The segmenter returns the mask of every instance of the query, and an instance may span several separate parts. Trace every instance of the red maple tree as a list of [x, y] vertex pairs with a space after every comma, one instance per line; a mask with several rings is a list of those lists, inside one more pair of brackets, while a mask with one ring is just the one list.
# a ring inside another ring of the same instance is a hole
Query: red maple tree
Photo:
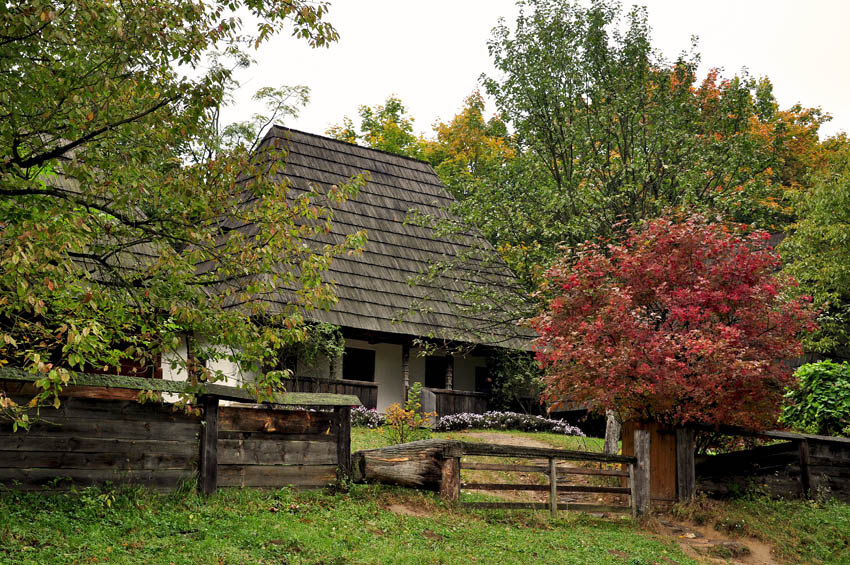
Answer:
[[622, 418], [678, 425], [690, 422], [737, 425], [760, 429], [775, 424], [784, 390], [793, 383], [790, 369], [783, 361], [802, 354], [798, 332], [814, 327], [814, 312], [809, 300], [791, 297], [787, 291], [796, 282], [779, 274], [780, 258], [767, 243], [769, 235], [763, 231], [747, 232], [746, 226], [710, 223], [700, 216], [692, 216], [680, 222], [665, 217], [628, 231], [625, 244], [586, 243], [548, 271], [543, 291], [552, 297], [547, 310], [532, 321], [539, 334], [537, 356], [547, 370], [544, 395], [548, 401], [563, 400], [586, 402], [599, 411], [612, 409]]

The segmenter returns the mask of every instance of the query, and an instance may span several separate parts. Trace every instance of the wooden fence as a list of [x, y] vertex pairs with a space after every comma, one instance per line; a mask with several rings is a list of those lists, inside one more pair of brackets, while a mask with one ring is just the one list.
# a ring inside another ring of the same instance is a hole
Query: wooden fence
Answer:
[[436, 413], [438, 417], [461, 413], [484, 413], [487, 409], [487, 403], [486, 394], [477, 392], [447, 389], [422, 388], [421, 403], [423, 412], [430, 413]]
[[303, 377], [294, 377], [286, 383], [287, 389], [291, 392], [318, 393], [325, 393], [351, 395], [357, 396], [364, 407], [371, 409], [377, 409], [378, 384], [372, 382], [351, 380], [327, 379], [301, 376]]
[[[378, 449], [358, 451], [352, 457], [352, 478], [359, 482], [377, 482], [439, 491], [444, 498], [451, 501], [458, 501], [462, 489], [496, 491], [548, 491], [549, 502], [467, 502], [463, 505], [480, 508], [526, 509], [548, 508], [554, 514], [559, 510], [610, 511], [622, 512], [631, 510], [634, 516], [646, 516], [650, 509], [649, 487], [650, 479], [650, 436], [646, 430], [636, 430], [634, 441], [636, 456], [606, 455], [602, 453], [466, 442], [437, 439], [419, 441]], [[518, 472], [545, 473], [549, 479], [549, 485], [497, 483], [461, 483], [461, 469]], [[626, 494], [630, 497], [630, 507], [607, 505], [564, 503], [558, 501], [559, 494], [567, 492]], [[559, 477], [572, 475], [610, 476], [628, 479], [627, 487], [559, 484]], [[547, 460], [549, 465], [524, 465], [472, 462], [470, 457], [503, 457]], [[559, 466], [556, 461], [587, 461], [625, 465], [628, 470]]]
[[[831, 437], [775, 431], [769, 431], [757, 436], [778, 442], [749, 449], [720, 454], [697, 457], [695, 463], [696, 489], [715, 495], [727, 495], [739, 493], [755, 488], [775, 496], [812, 498], [819, 495], [831, 497], [850, 502], [850, 438]], [[741, 431], [733, 435], [744, 435]]]
[[[356, 397], [324, 394], [289, 393], [275, 396], [275, 404], [219, 406], [221, 400], [242, 401], [251, 396], [241, 389], [210, 384], [198, 390], [198, 409], [189, 414], [162, 403], [142, 403], [118, 398], [91, 398], [100, 387], [106, 397], [115, 392], [164, 389], [171, 393], [188, 384], [139, 378], [96, 375], [76, 375], [72, 386], [65, 388], [60, 408], [40, 408], [39, 421], [28, 431], [13, 432], [11, 423], [0, 423], [0, 484], [16, 489], [64, 488], [109, 482], [116, 484], [140, 484], [165, 491], [197, 478], [200, 491], [212, 494], [218, 486], [315, 487], [329, 484], [350, 471], [350, 406], [360, 404]], [[0, 372], [0, 389], [14, 400], [26, 402], [34, 391], [29, 374]], [[81, 391], [87, 398], [74, 397]]]
[[[623, 427], [623, 455], [633, 454], [632, 430], [638, 427], [647, 431], [651, 438], [651, 496], [654, 503], [667, 503], [690, 500], [698, 490], [719, 496], [741, 493], [752, 489], [787, 498], [823, 495], [850, 501], [850, 438], [832, 437], [772, 430], [759, 432], [728, 426], [715, 427], [694, 425], [684, 428], [674, 428], [655, 423], [642, 423], [626, 422]], [[770, 443], [753, 448], [711, 455], [695, 456], [695, 437], [700, 431], [727, 436], [759, 438]]]

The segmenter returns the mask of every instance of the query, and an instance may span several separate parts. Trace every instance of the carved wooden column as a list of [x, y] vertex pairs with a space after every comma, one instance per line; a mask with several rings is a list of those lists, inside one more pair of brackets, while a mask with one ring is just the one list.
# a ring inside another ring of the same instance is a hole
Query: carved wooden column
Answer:
[[402, 367], [403, 389], [403, 397], [405, 401], [407, 399], [408, 391], [410, 386], [409, 377], [410, 346], [407, 342], [402, 345]]
[[448, 391], [453, 389], [454, 358], [453, 355], [447, 355], [446, 358], [445, 381], [445, 387]]

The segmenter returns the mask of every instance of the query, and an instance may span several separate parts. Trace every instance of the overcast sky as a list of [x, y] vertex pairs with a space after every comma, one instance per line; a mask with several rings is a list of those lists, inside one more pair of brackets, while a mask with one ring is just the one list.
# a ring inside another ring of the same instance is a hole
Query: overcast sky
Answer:
[[[493, 72], [486, 44], [499, 18], [504, 16], [512, 29], [517, 10], [514, 0], [333, 0], [328, 18], [340, 32], [340, 41], [327, 49], [311, 49], [302, 41], [285, 36], [275, 37], [255, 54], [258, 64], [239, 74], [242, 85], [233, 107], [226, 112], [225, 121], [245, 119], [260, 108], [251, 102], [251, 94], [262, 86], [305, 85], [311, 89], [311, 102], [296, 120], [287, 120], [290, 127], [320, 134], [347, 115], [355, 118], [359, 104], [380, 104], [392, 93], [400, 97], [416, 120], [416, 131], [430, 134], [435, 120], [448, 120], [458, 112], [465, 97], [477, 88], [480, 74]], [[703, 74], [709, 67], [721, 67], [727, 77], [746, 67], [753, 76], [769, 76], [782, 108], [799, 102], [806, 106], [820, 106], [834, 117], [822, 130], [822, 136], [850, 130], [850, 29], [850, 0], [647, 0], [635, 3], [648, 7], [654, 47], [670, 59], [690, 47], [690, 36], [698, 35]]]

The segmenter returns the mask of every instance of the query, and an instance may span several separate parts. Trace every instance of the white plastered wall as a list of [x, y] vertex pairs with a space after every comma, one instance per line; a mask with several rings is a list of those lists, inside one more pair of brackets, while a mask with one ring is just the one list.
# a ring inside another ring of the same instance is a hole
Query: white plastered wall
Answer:
[[[185, 367], [187, 355], [187, 346], [185, 340], [181, 340], [176, 350], [165, 351], [162, 356], [161, 368], [164, 380], [179, 381], [186, 381], [188, 377]], [[226, 359], [220, 359], [208, 362], [207, 367], [213, 371], [221, 371], [224, 378], [215, 383], [230, 386], [239, 386], [245, 383], [253, 381], [256, 377], [256, 373], [242, 369], [238, 364]], [[164, 393], [163, 398], [166, 402], [173, 402], [177, 401], [177, 395]], [[177, 366], [172, 367], [172, 361], [178, 362]]]

